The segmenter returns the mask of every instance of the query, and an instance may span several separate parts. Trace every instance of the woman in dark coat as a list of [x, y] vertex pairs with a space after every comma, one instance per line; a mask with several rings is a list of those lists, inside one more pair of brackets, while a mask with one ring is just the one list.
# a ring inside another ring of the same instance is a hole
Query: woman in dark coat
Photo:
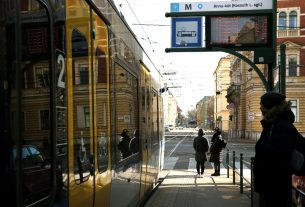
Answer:
[[128, 130], [126, 129], [124, 129], [121, 134], [121, 139], [118, 145], [118, 149], [121, 150], [122, 159], [124, 159], [131, 155], [131, 152], [129, 147], [130, 141], [131, 140], [128, 134]]
[[282, 207], [289, 207], [293, 204], [291, 202], [292, 192], [292, 175], [289, 163], [292, 150], [292, 144], [290, 140], [294, 133], [293, 129], [294, 115], [290, 108], [291, 103], [285, 101], [285, 96], [274, 92], [268, 92], [261, 97], [261, 108], [263, 119], [261, 122], [263, 129], [261, 136], [255, 146], [254, 173], [254, 189], [260, 196], [260, 207], [267, 207], [271, 206]]
[[[202, 129], [199, 129], [198, 134], [198, 136], [194, 139], [193, 144], [195, 151], [196, 169], [199, 177], [203, 175], [205, 167], [204, 165], [207, 160], [206, 153], [208, 151], [209, 147], [207, 139], [204, 136], [203, 138], [204, 133]], [[200, 171], [201, 168], [201, 173]]]
[[214, 130], [215, 132], [211, 140], [212, 144], [211, 142], [210, 152], [211, 154], [210, 158], [210, 162], [213, 162], [214, 164], [214, 170], [215, 170], [212, 176], [219, 176], [220, 174], [220, 168], [221, 156], [221, 152], [222, 148], [218, 145], [219, 141], [220, 141], [221, 131], [217, 126]]

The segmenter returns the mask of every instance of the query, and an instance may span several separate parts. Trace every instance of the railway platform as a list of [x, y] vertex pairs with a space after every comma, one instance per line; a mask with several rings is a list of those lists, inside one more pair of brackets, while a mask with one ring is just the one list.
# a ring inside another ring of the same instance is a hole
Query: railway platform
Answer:
[[165, 170], [162, 172], [161, 183], [145, 204], [144, 207], [200, 207], [250, 207], [251, 205], [250, 193], [248, 192], [241, 193], [238, 184], [234, 184], [231, 176], [227, 177], [225, 169], [221, 169], [221, 176], [210, 176], [215, 171], [210, 167], [206, 168], [206, 169], [203, 177], [196, 177], [196, 170]]

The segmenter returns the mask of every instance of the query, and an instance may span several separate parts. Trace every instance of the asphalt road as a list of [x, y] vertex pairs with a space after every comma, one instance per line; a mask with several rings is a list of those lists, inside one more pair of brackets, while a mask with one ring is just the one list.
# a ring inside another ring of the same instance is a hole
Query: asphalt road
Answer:
[[[169, 132], [166, 132], [165, 141], [165, 164], [164, 168], [170, 170], [172, 169], [187, 170], [195, 167], [194, 153], [193, 144], [193, 140], [197, 135], [197, 131], [192, 129], [188, 130], [177, 130]], [[242, 152], [244, 163], [244, 168], [250, 168], [251, 157], [254, 157], [255, 153], [255, 142], [244, 141], [238, 140], [240, 141], [228, 141], [227, 146], [223, 151], [223, 167], [226, 167], [226, 163], [227, 153], [229, 153], [230, 166], [233, 166], [233, 150], [235, 153], [235, 164], [236, 168], [240, 168], [240, 155]], [[211, 141], [212, 134], [206, 134], [205, 136], [208, 140], [209, 144]], [[206, 168], [212, 168], [211, 163], [206, 162]]]

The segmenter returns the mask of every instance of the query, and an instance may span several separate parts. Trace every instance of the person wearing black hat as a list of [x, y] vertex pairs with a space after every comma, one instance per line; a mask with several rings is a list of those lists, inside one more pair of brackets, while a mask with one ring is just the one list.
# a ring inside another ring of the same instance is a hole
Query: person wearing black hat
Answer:
[[292, 183], [292, 173], [289, 164], [292, 151], [292, 144], [290, 138], [294, 135], [293, 128], [293, 124], [295, 117], [291, 109], [291, 103], [285, 100], [287, 96], [274, 92], [268, 92], [261, 96], [260, 107], [263, 116], [263, 120], [261, 120], [262, 130], [261, 135], [255, 146], [255, 150], [254, 167], [253, 171], [254, 175], [254, 191], [260, 195], [260, 207], [269, 207], [273, 206], [282, 207], [290, 207], [292, 204], [292, 189], [291, 191]]
[[221, 154], [222, 149], [218, 144], [221, 138], [221, 131], [219, 127], [217, 127], [214, 129], [214, 133], [211, 140], [210, 154], [211, 154], [209, 161], [214, 163], [214, 173], [210, 175], [213, 176], [220, 176], [220, 164], [222, 160], [222, 152]]
[[124, 159], [131, 155], [131, 151], [129, 146], [130, 144], [131, 139], [128, 134], [128, 130], [127, 129], [123, 129], [122, 134], [121, 132], [121, 137], [120, 141], [118, 145], [118, 149], [121, 150], [121, 158]]

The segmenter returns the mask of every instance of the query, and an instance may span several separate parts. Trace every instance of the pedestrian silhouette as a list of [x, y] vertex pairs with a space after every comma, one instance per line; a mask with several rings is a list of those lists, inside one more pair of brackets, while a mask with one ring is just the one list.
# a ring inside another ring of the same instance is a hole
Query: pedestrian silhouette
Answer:
[[198, 177], [202, 177], [204, 172], [205, 167], [204, 165], [207, 160], [207, 158], [206, 154], [209, 148], [208, 142], [206, 138], [202, 136], [204, 135], [204, 133], [202, 129], [199, 129], [198, 132], [198, 136], [194, 139], [193, 144], [193, 146], [195, 150], [195, 155], [196, 165], [197, 175]]
[[124, 159], [132, 154], [131, 153], [131, 152], [129, 147], [130, 141], [131, 140], [128, 134], [128, 130], [126, 129], [124, 129], [121, 134], [121, 138], [119, 143], [118, 145], [118, 149], [121, 151], [122, 159]]
[[214, 133], [211, 140], [210, 155], [211, 153], [210, 159], [209, 161], [214, 163], [214, 174], [213, 172], [212, 176], [219, 176], [220, 174], [220, 164], [222, 160], [222, 155], [221, 153], [222, 149], [221, 142], [220, 142], [222, 138], [221, 137], [221, 132], [220, 128], [216, 127], [214, 130]]
[[293, 124], [295, 117], [291, 109], [291, 103], [286, 101], [284, 95], [274, 92], [268, 92], [261, 96], [260, 108], [264, 119], [260, 121], [263, 129], [260, 137], [255, 146], [254, 171], [253, 169], [254, 177], [254, 190], [259, 194], [261, 207], [277, 206], [278, 207], [291, 207], [292, 203], [291, 199], [292, 197], [292, 175], [290, 165], [290, 160], [293, 148], [291, 139], [294, 135]]

